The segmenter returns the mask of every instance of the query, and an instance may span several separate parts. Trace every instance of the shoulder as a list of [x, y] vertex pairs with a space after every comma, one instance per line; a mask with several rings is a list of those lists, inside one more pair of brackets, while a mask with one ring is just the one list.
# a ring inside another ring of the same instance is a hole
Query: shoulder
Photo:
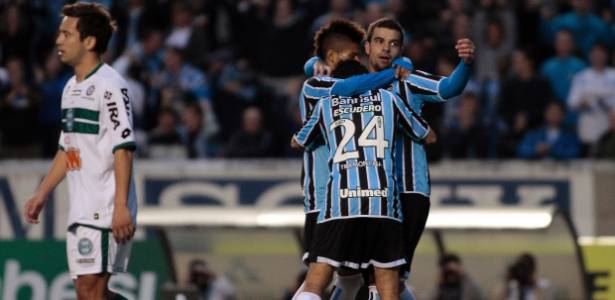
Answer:
[[305, 81], [303, 85], [308, 85], [312, 87], [322, 87], [324, 88], [331, 87], [337, 80], [338, 79], [326, 76], [313, 76]]
[[96, 81], [100, 83], [107, 88], [114, 89], [120, 89], [128, 87], [128, 83], [118, 72], [108, 65], [105, 64], [100, 70], [100, 74], [96, 74]]

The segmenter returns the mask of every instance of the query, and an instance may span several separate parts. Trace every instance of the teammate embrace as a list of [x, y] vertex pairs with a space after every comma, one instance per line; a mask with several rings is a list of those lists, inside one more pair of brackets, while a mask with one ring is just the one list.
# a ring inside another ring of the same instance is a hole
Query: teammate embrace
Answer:
[[[442, 102], [461, 93], [469, 78], [474, 46], [469, 39], [458, 40], [456, 47], [459, 56], [462, 60], [448, 78], [413, 70], [411, 60], [399, 58], [403, 43], [403, 29], [394, 19], [385, 18], [370, 24], [367, 34], [357, 24], [344, 20], [335, 20], [322, 27], [314, 37], [316, 57], [309, 60], [305, 67], [307, 75], [332, 75], [312, 77], [305, 82], [302, 90], [301, 109], [304, 125], [294, 136], [290, 144], [297, 148], [305, 148], [302, 178], [306, 213], [304, 262], [310, 266], [306, 279], [295, 295], [294, 299], [307, 300], [320, 299], [335, 270], [339, 273], [332, 299], [354, 299], [361, 285], [372, 284], [369, 292], [382, 299], [415, 299], [403, 282], [408, 278], [415, 248], [424, 229], [428, 214], [430, 185], [426, 157], [422, 144], [436, 141], [435, 135], [420, 115], [423, 102]], [[361, 42], [368, 57], [368, 68], [364, 67], [359, 61]], [[363, 283], [365, 270], [374, 277]]]

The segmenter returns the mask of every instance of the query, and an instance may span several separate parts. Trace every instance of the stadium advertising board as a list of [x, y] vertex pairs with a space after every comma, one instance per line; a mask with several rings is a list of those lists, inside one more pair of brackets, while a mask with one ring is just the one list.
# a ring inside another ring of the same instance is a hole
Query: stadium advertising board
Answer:
[[[0, 299], [23, 299], [36, 300], [73, 299], [75, 294], [73, 283], [67, 270], [65, 242], [54, 240], [38, 241], [14, 240], [12, 241], [0, 241]], [[138, 241], [133, 244], [133, 253], [147, 253], [147, 255], [132, 255], [128, 273], [112, 277], [110, 284], [111, 289], [120, 293], [129, 299], [141, 300], [155, 299], [158, 292], [159, 287], [169, 279], [169, 272], [167, 263], [159, 244], [153, 241]]]

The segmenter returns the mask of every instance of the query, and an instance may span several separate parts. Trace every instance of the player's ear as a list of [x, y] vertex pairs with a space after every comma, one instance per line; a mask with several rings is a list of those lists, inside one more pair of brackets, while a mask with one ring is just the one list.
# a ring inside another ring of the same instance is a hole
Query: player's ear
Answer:
[[364, 52], [368, 55], [370, 54], [370, 50], [369, 45], [370, 45], [369, 41], [366, 40], [363, 44], [364, 48]]
[[89, 51], [93, 51], [96, 44], [96, 37], [92, 36], [88, 36], [83, 40], [85, 48]]
[[330, 66], [337, 64], [338, 58], [337, 52], [331, 49], [329, 49], [326, 54], [325, 57], [325, 63]]

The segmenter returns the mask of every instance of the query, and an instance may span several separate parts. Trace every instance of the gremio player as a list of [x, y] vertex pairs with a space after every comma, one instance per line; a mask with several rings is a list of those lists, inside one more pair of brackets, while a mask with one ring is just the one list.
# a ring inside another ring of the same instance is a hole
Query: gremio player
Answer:
[[[357, 94], [391, 84], [398, 76], [407, 75], [410, 71], [403, 71], [399, 68], [394, 69], [390, 68], [378, 72], [354, 76], [347, 79], [341, 79], [325, 76], [315, 76], [305, 81], [303, 85], [300, 102], [300, 109], [303, 121], [307, 121], [314, 107], [320, 98], [334, 94], [348, 96]], [[304, 195], [304, 206], [306, 214], [304, 229], [304, 250], [303, 261], [308, 264], [308, 251], [316, 224], [318, 214], [325, 201], [326, 183], [329, 174], [328, 157], [328, 149], [323, 140], [319, 139], [311, 149], [304, 151], [302, 173], [302, 187]], [[351, 59], [359, 60], [361, 44], [365, 37], [365, 32], [357, 23], [342, 19], [336, 19], [324, 25], [315, 35], [314, 40], [315, 54], [330, 67], [335, 67], [339, 61]], [[345, 282], [353, 282], [351, 276], [342, 276], [335, 286], [345, 287]], [[300, 286], [298, 292], [302, 291]]]
[[62, 130], [59, 142], [59, 149], [47, 174], [38, 188], [36, 194], [26, 203], [25, 216], [29, 223], [38, 223], [38, 216], [45, 205], [47, 196], [63, 178], [67, 176], [70, 204], [67, 238], [67, 255], [69, 268], [79, 299], [106, 299], [110, 294], [107, 285], [111, 274], [126, 271], [131, 248], [131, 239], [135, 230], [137, 207], [134, 183], [132, 179], [132, 163], [135, 146], [132, 124], [131, 94], [124, 79], [101, 59], [114, 29], [114, 24], [107, 10], [99, 4], [83, 3], [63, 6], [63, 17], [56, 43], [61, 61], [73, 67], [75, 75], [65, 86], [62, 97]]
[[[319, 213], [316, 231], [310, 246], [310, 265], [303, 291], [295, 299], [319, 299], [330, 279], [334, 268], [343, 267], [359, 270], [374, 266], [377, 287], [383, 299], [394, 299], [398, 297], [398, 267], [406, 263], [399, 237], [403, 231], [401, 209], [394, 189], [392, 149], [396, 130], [402, 130], [416, 139], [424, 139], [430, 131], [426, 123], [408, 108], [396, 95], [384, 90], [375, 90], [351, 97], [331, 96], [322, 98], [315, 107], [308, 121], [294, 137], [292, 142], [295, 147], [310, 145], [320, 135], [324, 137], [328, 147], [328, 159], [330, 170], [327, 185], [326, 203]], [[336, 68], [332, 76], [344, 78], [367, 70], [355, 60], [341, 62]]]
[[[406, 230], [404, 234], [409, 262], [403, 269], [404, 277], [409, 276], [412, 259], [417, 245], [424, 229], [430, 206], [429, 198], [430, 190], [430, 182], [426, 156], [423, 145], [401, 135], [396, 141], [395, 154], [395, 165], [397, 182], [405, 217], [404, 222]], [[465, 86], [470, 76], [469, 64], [473, 61], [474, 45], [469, 39], [460, 39], [455, 47], [459, 56], [462, 60], [449, 77], [440, 76], [417, 70], [413, 72], [403, 80], [396, 81], [387, 88], [400, 96], [412, 109], [420, 114], [425, 103], [440, 103], [460, 94]], [[412, 69], [411, 62], [407, 59], [409, 66], [401, 62], [399, 57], [402, 51], [403, 39], [403, 29], [398, 22], [390, 18], [383, 18], [369, 25], [364, 49], [368, 57], [368, 68], [370, 72], [376, 72], [390, 67], [393, 61]], [[360, 283], [347, 281], [348, 288], [337, 291], [339, 299], [354, 299]], [[315, 57], [307, 62], [305, 66], [306, 76], [325, 70], [320, 60]], [[415, 299], [409, 290], [402, 285], [401, 295], [402, 299]]]

